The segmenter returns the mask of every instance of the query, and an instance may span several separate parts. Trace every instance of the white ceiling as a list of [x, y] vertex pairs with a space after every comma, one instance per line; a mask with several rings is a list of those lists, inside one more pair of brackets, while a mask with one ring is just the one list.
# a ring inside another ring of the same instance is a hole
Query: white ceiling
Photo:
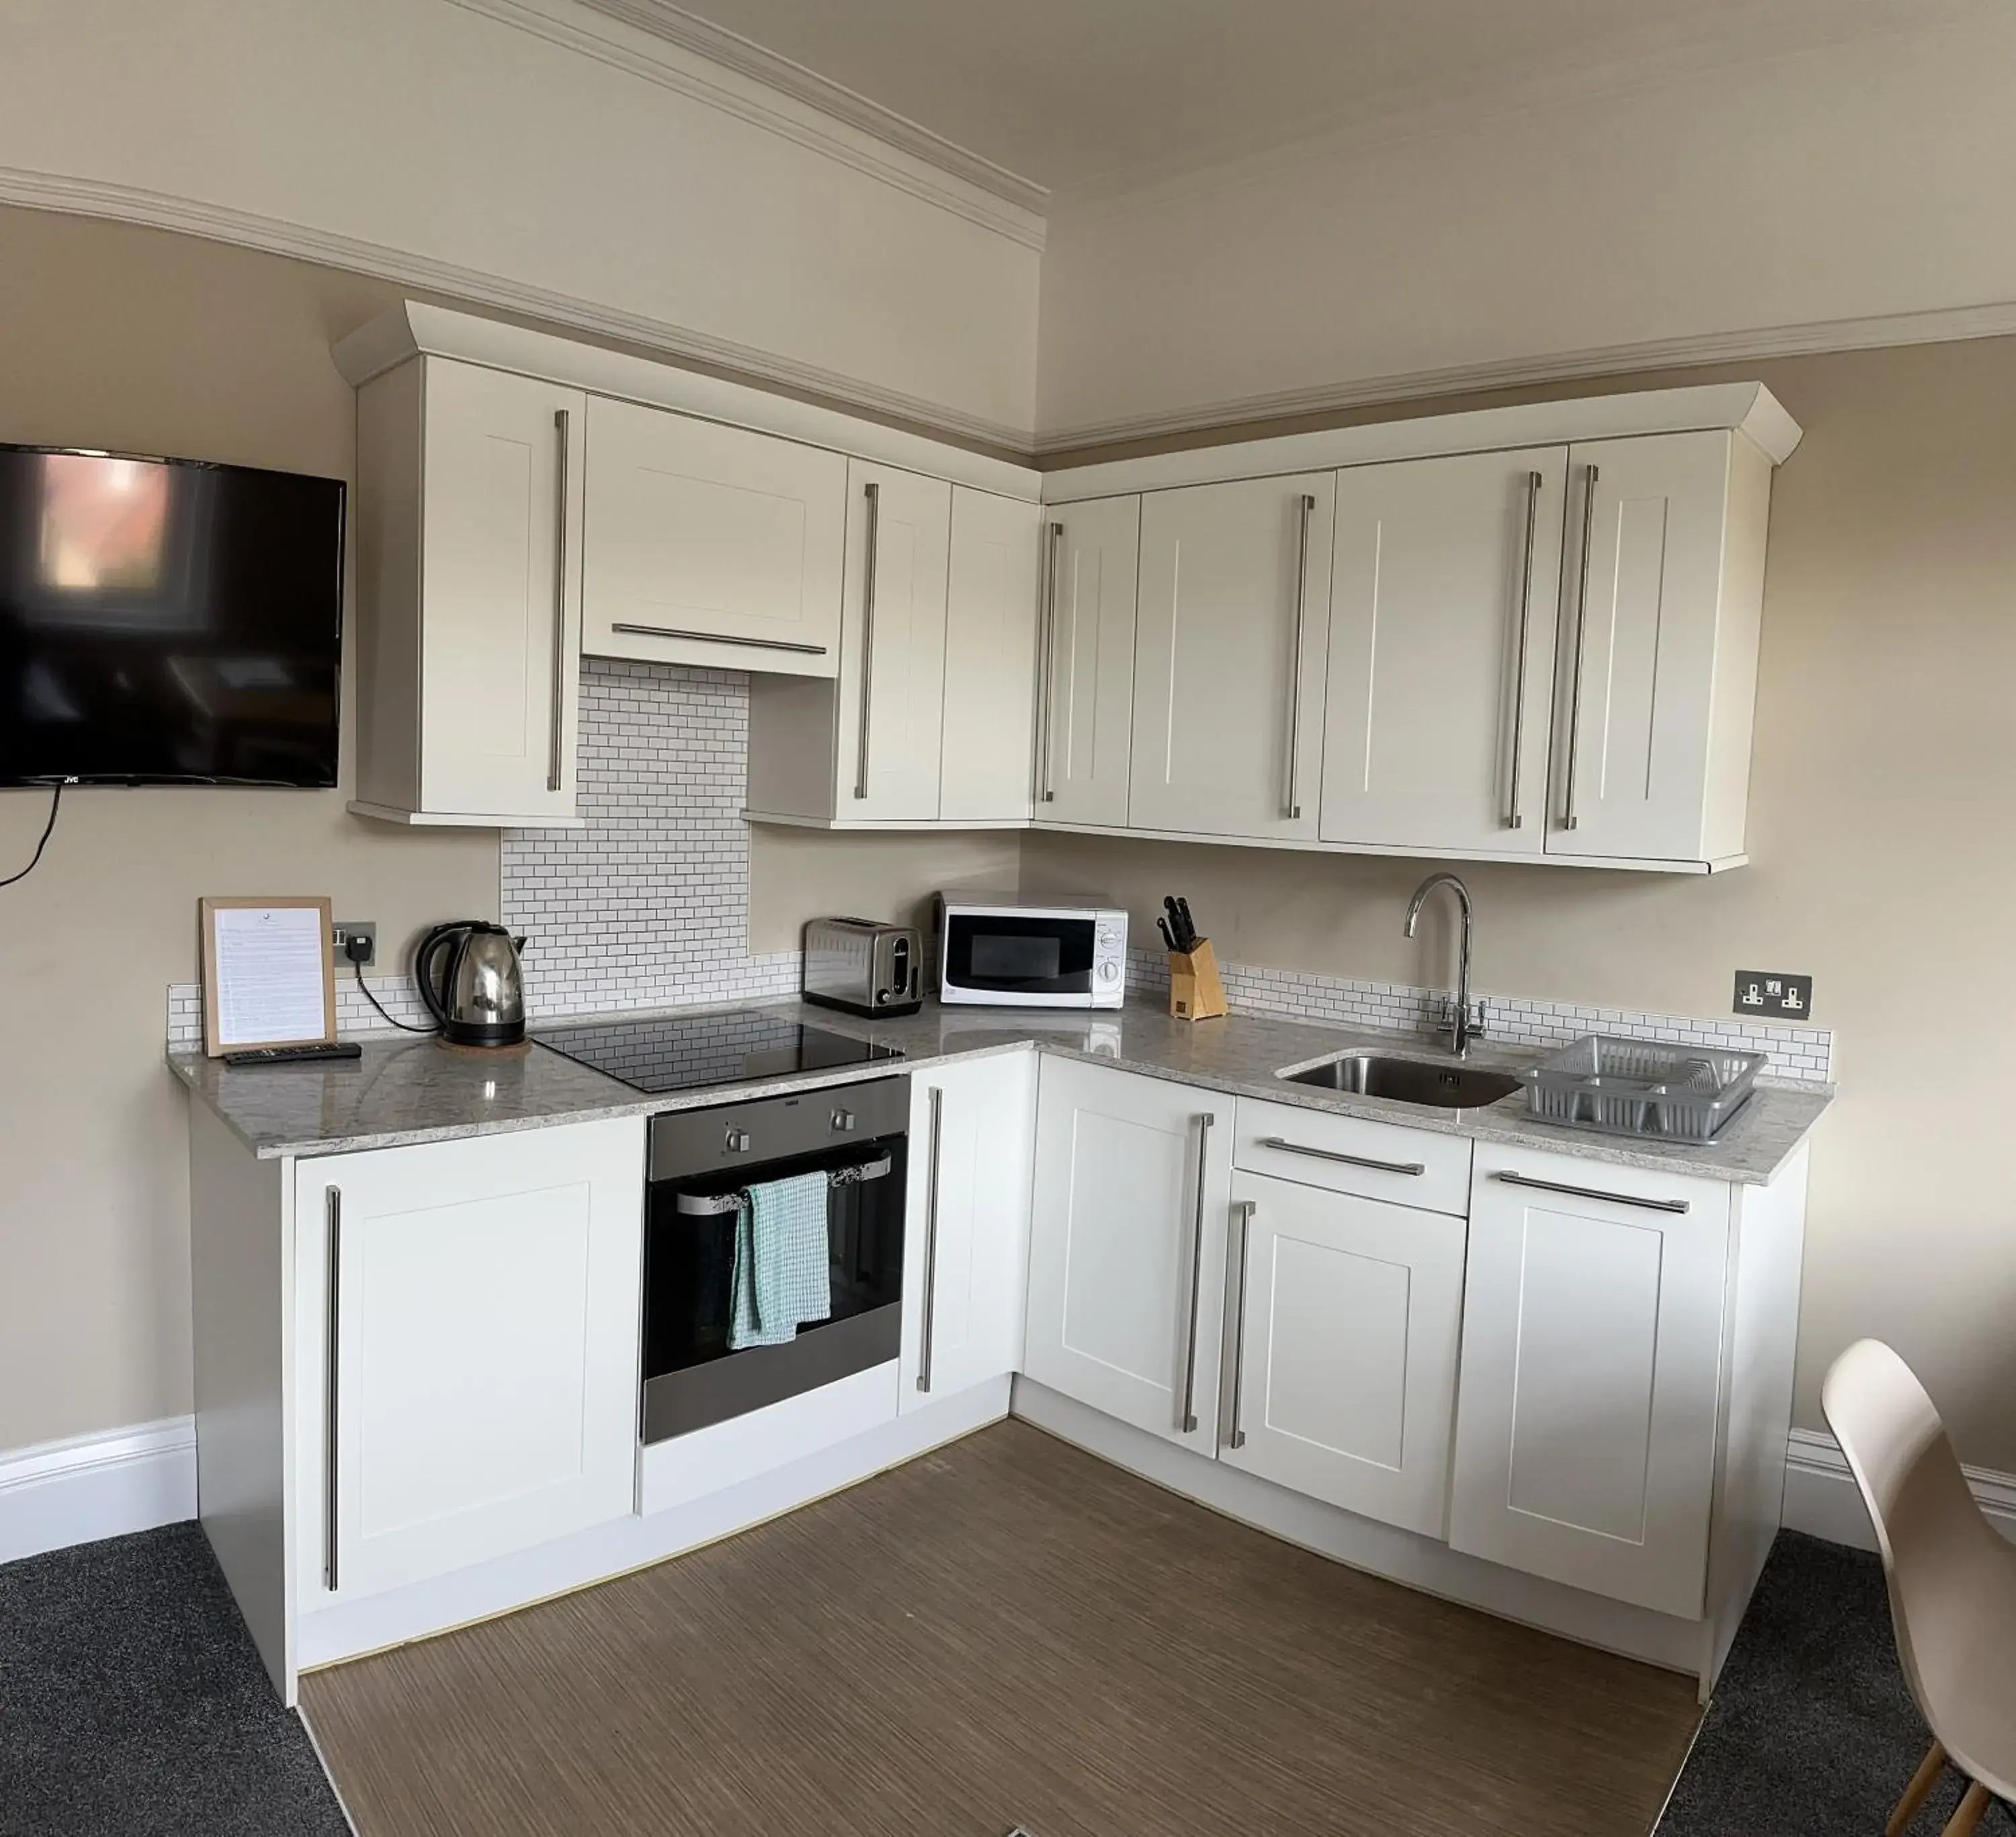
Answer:
[[[1063, 193], [1121, 187], [1453, 102], [1515, 99], [1564, 80], [1626, 82], [1665, 69], [1782, 55], [1877, 32], [1933, 24], [2007, 0], [690, 0], [689, 11], [1037, 184]], [[675, 14], [669, 0], [627, 0], [626, 15]]]

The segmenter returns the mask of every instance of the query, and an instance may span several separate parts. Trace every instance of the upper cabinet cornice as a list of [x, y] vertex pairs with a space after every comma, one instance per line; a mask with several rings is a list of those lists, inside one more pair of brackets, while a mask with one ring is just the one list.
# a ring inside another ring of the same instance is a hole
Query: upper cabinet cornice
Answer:
[[1063, 503], [1198, 484], [1416, 458], [1509, 450], [1641, 435], [1731, 430], [1743, 435], [1775, 465], [1783, 463], [1798, 446], [1802, 430], [1761, 383], [1739, 383], [1603, 396], [1445, 415], [1429, 415], [1274, 438], [1189, 448], [1178, 451], [1053, 470], [1042, 476], [1043, 501]]
[[1039, 497], [1042, 475], [1031, 468], [836, 410], [629, 353], [409, 300], [358, 328], [334, 345], [333, 356], [340, 372], [356, 388], [417, 355], [445, 358], [747, 429], [1029, 501]]

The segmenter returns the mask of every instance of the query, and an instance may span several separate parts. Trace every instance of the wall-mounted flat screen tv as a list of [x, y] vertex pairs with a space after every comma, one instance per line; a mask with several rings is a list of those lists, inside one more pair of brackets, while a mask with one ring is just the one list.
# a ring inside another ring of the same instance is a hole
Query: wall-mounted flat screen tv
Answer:
[[329, 787], [336, 783], [345, 487], [340, 480], [227, 465], [0, 445], [0, 785], [76, 782]]

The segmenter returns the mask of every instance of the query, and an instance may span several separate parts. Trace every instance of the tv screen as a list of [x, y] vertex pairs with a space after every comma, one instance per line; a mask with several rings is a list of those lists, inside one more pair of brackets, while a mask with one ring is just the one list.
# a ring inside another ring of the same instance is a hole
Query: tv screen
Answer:
[[232, 466], [0, 446], [0, 782], [221, 783], [328, 787], [336, 782], [345, 485], [341, 481]]

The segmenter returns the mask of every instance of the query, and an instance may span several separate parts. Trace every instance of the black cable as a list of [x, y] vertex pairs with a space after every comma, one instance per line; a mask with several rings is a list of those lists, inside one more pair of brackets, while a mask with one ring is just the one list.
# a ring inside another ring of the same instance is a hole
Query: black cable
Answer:
[[27, 877], [39, 863], [55, 828], [65, 781], [59, 779], [55, 782], [49, 816], [32, 857], [26, 867], [5, 879], [0, 879], [0, 889], [13, 885]]
[[362, 964], [353, 958], [353, 969], [359, 989], [382, 1018], [395, 1029], [415, 1034], [431, 1034], [439, 1030], [434, 1023], [421, 1026], [400, 1022], [390, 1014], [369, 989], [362, 974]]

